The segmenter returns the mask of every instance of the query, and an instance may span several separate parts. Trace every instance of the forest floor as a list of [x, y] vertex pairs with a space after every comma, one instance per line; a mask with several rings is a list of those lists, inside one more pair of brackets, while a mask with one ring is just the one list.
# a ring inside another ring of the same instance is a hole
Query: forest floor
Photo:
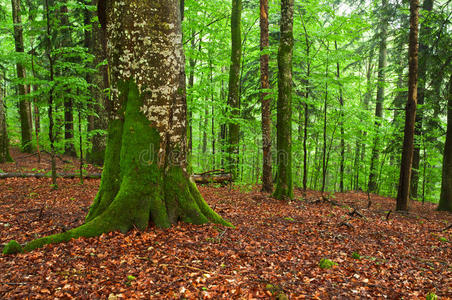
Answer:
[[[368, 196], [363, 193], [337, 193], [327, 201], [317, 192], [296, 192], [296, 200], [289, 202], [278, 201], [257, 190], [245, 191], [237, 187], [224, 187], [200, 186], [200, 191], [211, 206], [224, 217], [235, 225], [234, 229], [211, 224], [200, 226], [181, 223], [167, 230], [151, 227], [143, 232], [133, 230], [126, 234], [114, 232], [94, 238], [82, 238], [58, 245], [50, 245], [29, 253], [10, 256], [0, 255], [0, 299], [108, 298], [197, 299], [201, 298], [250, 299], [268, 298], [287, 299], [327, 299], [331, 298], [356, 299], [366, 298], [423, 299], [431, 291], [443, 299], [451, 299], [452, 291], [452, 229], [442, 230], [452, 223], [452, 214], [435, 211], [435, 204], [412, 202], [409, 214], [388, 213], [395, 205], [395, 199], [371, 195], [371, 205], [368, 209]], [[12, 238], [23, 244], [37, 237], [60, 232], [81, 224], [100, 184], [98, 179], [85, 180], [82, 186], [77, 179], [58, 179], [58, 191], [51, 188], [50, 179], [10, 178], [0, 180], [0, 245], [6, 244]], [[0, 164], [1, 172], [48, 172], [48, 156], [43, 156], [43, 164], [37, 164], [35, 156], [19, 159], [25, 155], [13, 150], [13, 155], [18, 163]], [[77, 171], [77, 161], [58, 160], [60, 170]], [[321, 259], [328, 259], [335, 263], [331, 268], [320, 268]], [[94, 166], [89, 171], [98, 171]]]

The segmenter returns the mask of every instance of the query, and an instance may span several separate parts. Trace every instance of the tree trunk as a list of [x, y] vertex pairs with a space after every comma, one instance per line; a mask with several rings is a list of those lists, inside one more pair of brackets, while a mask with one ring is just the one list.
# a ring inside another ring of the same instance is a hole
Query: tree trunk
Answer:
[[[415, 135], [417, 138], [414, 148], [412, 167], [412, 177], [410, 189], [410, 194], [412, 198], [417, 198], [418, 196], [419, 173], [420, 161], [420, 148], [424, 114], [423, 110], [424, 101], [425, 95], [428, 59], [430, 55], [430, 50], [427, 41], [428, 38], [431, 33], [431, 29], [429, 25], [429, 17], [423, 16], [428, 18], [421, 24], [419, 40], [419, 68], [418, 77], [417, 100], [418, 108], [416, 116]], [[432, 11], [433, 5], [433, 0], [424, 0], [422, 9], [428, 14]]]
[[231, 114], [232, 122], [229, 123], [228, 156], [228, 170], [232, 173], [235, 178], [238, 174], [239, 135], [240, 129], [237, 118], [238, 118], [240, 114], [239, 91], [239, 84], [241, 60], [241, 20], [242, 0], [232, 0], [231, 29], [231, 62], [229, 76], [229, 85], [228, 104], [231, 109]]
[[311, 45], [308, 33], [305, 24], [303, 15], [301, 19], [305, 37], [306, 49], [306, 83], [305, 100], [303, 104], [304, 110], [304, 123], [303, 146], [303, 190], [306, 191], [307, 189], [308, 164], [307, 162], [308, 156], [307, 142], [308, 134], [309, 110], [309, 104], [308, 104], [311, 91], [310, 83], [311, 69], [310, 49]]
[[387, 42], [386, 42], [388, 26], [388, 19], [387, 14], [388, 4], [388, 0], [382, 0], [381, 10], [383, 11], [383, 17], [381, 25], [380, 36], [379, 54], [378, 75], [378, 82], [376, 104], [375, 115], [376, 119], [375, 124], [375, 137], [372, 152], [370, 170], [368, 185], [368, 191], [373, 193], [377, 191], [377, 167], [379, 158], [380, 146], [380, 140], [379, 131], [383, 117], [383, 105], [385, 94], [384, 96], [385, 87], [384, 89], [385, 79], [385, 70], [387, 62], [386, 55], [387, 57]]
[[[340, 78], [340, 64], [338, 61], [336, 67], [337, 74], [337, 78], [339, 87], [339, 92], [340, 114], [340, 133], [341, 137], [340, 142], [340, 152], [341, 156], [340, 163], [340, 171], [339, 169], [340, 177], [340, 186], [339, 188], [340, 192], [344, 192], [344, 175], [345, 169], [344, 165], [345, 161], [345, 140], [344, 135], [345, 137], [344, 126], [344, 105], [342, 89], [341, 83], [339, 82]], [[335, 40], [335, 49], [337, 52], [337, 43]]]
[[[261, 89], [260, 97], [262, 108], [262, 137], [263, 159], [262, 190], [269, 193], [273, 191], [272, 165], [271, 142], [271, 96], [268, 90], [270, 88], [269, 79], [269, 54], [262, 54], [260, 58], [260, 65]], [[260, 51], [267, 51], [269, 44], [269, 36], [268, 5], [268, 0], [260, 0]]]
[[447, 124], [446, 141], [444, 147], [443, 165], [442, 176], [442, 182], [440, 199], [438, 207], [438, 210], [447, 211], [452, 212], [452, 73], [449, 82], [449, 89], [447, 107]]
[[6, 105], [3, 98], [4, 94], [2, 89], [3, 85], [3, 79], [0, 75], [0, 163], [8, 162], [12, 161], [12, 159], [9, 152], [9, 142], [7, 129], [6, 116]]
[[99, 19], [107, 22], [102, 25], [107, 31], [108, 46], [107, 51], [111, 69], [112, 105], [111, 113], [112, 119], [109, 128], [105, 162], [99, 191], [87, 216], [85, 224], [66, 232], [34, 240], [23, 247], [26, 252], [46, 244], [62, 242], [82, 236], [89, 237], [116, 230], [127, 231], [132, 228], [145, 229], [150, 222], [159, 227], [168, 227], [180, 220], [196, 224], [211, 222], [232, 226], [212, 210], [204, 200], [187, 173], [186, 109], [184, 65], [179, 0], [141, 1], [126, 0], [118, 1], [102, 1], [99, 5]]
[[[32, 138], [32, 124], [31, 109], [30, 102], [24, 99], [24, 97], [27, 93], [27, 86], [23, 82], [26, 76], [25, 74], [26, 70], [22, 63], [17, 63], [16, 65], [17, 75], [18, 79], [22, 81], [18, 86], [19, 96], [19, 111], [21, 126], [21, 140], [22, 150], [29, 153], [33, 151]], [[20, 53], [24, 53], [23, 29], [20, 11], [21, 7], [20, 0], [11, 0], [12, 6], [12, 14], [14, 26], [14, 32], [15, 48], [16, 52]]]
[[408, 205], [411, 175], [411, 168], [413, 156], [415, 119], [416, 115], [417, 95], [418, 48], [418, 22], [419, 0], [410, 0], [410, 25], [409, 48], [409, 84], [408, 99], [406, 107], [405, 123], [404, 138], [402, 152], [400, 174], [397, 198], [396, 210], [401, 211], [408, 211]]
[[326, 61], [325, 78], [325, 96], [324, 100], [323, 117], [323, 138], [322, 159], [322, 181], [321, 192], [323, 193], [325, 190], [326, 181], [327, 173], [327, 157], [326, 153], [327, 147], [327, 115], [328, 93], [328, 72], [329, 62], [328, 58], [329, 54], [329, 50], [327, 46], [327, 57]]
[[293, 18], [294, 0], [281, 0], [281, 15], [280, 26], [281, 36], [278, 54], [278, 90], [277, 113], [277, 163], [278, 169], [276, 181], [276, 186], [274, 196], [277, 199], [293, 199], [292, 166], [292, 155], [291, 146], [292, 142], [291, 138], [292, 112], [292, 68], [293, 38]]

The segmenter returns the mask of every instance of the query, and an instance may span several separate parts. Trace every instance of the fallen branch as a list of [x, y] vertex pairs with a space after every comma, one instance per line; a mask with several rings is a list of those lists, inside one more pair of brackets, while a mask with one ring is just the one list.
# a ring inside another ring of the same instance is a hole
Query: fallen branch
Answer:
[[364, 216], [355, 208], [352, 212], [348, 213], [351, 217], [352, 216], [356, 215], [362, 218], [364, 218]]
[[205, 184], [210, 183], [222, 183], [231, 182], [232, 180], [232, 174], [228, 173], [218, 174], [215, 175], [207, 173], [202, 173], [204, 174], [196, 174], [192, 175], [193, 180], [197, 183]]
[[[51, 174], [43, 173], [0, 173], [0, 179], [13, 178], [51, 178]], [[57, 177], [62, 178], [70, 179], [79, 178], [81, 174], [77, 173], [57, 173]], [[96, 179], [101, 178], [101, 174], [99, 173], [95, 173], [91, 174], [83, 174], [83, 178], [88, 179]]]

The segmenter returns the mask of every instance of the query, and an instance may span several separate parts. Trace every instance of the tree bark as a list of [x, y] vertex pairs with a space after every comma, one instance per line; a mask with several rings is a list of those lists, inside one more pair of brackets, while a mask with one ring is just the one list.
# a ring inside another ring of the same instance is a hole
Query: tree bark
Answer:
[[237, 120], [240, 114], [239, 88], [239, 84], [241, 60], [241, 20], [242, 0], [232, 0], [231, 27], [231, 62], [229, 74], [229, 83], [228, 104], [230, 108], [232, 122], [229, 123], [228, 154], [228, 170], [233, 174], [234, 178], [238, 176], [239, 139], [240, 127]]
[[368, 185], [368, 192], [374, 193], [377, 192], [378, 186], [376, 181], [377, 179], [377, 167], [379, 158], [380, 146], [380, 140], [379, 131], [383, 117], [383, 104], [385, 95], [384, 94], [385, 90], [384, 86], [385, 82], [385, 70], [387, 62], [387, 44], [386, 40], [387, 36], [388, 24], [387, 8], [388, 4], [388, 0], [382, 0], [381, 8], [383, 12], [383, 17], [381, 25], [380, 36], [379, 54], [378, 73], [378, 82], [376, 104], [375, 115], [376, 119], [375, 124], [375, 135], [372, 152], [370, 170]]
[[[262, 138], [263, 158], [262, 191], [269, 193], [273, 191], [272, 164], [272, 159], [271, 148], [272, 144], [271, 133], [271, 96], [268, 90], [270, 88], [269, 79], [269, 54], [261, 54], [260, 59], [260, 65], [261, 89], [260, 97], [262, 108]], [[268, 0], [260, 0], [260, 48], [261, 52], [267, 50], [269, 46], [269, 37], [268, 4]]]
[[[21, 141], [22, 151], [30, 153], [33, 151], [32, 138], [32, 127], [31, 106], [29, 101], [24, 99], [24, 97], [27, 93], [27, 86], [23, 82], [26, 76], [26, 72], [25, 68], [22, 63], [17, 63], [16, 66], [17, 75], [18, 79], [22, 81], [18, 86], [19, 98], [19, 111], [21, 126]], [[16, 52], [20, 53], [24, 53], [23, 29], [20, 11], [21, 7], [20, 0], [11, 0], [12, 6], [12, 14], [14, 26], [14, 32], [15, 48]]]
[[281, 14], [280, 27], [281, 35], [278, 54], [278, 90], [277, 113], [277, 163], [278, 169], [276, 181], [276, 186], [274, 196], [277, 199], [293, 199], [292, 167], [292, 153], [291, 149], [292, 141], [292, 131], [291, 127], [292, 123], [292, 68], [293, 38], [293, 18], [294, 0], [281, 0]]
[[[419, 140], [414, 143], [414, 149], [412, 167], [412, 177], [410, 189], [410, 194], [412, 198], [417, 198], [418, 196], [419, 175], [420, 159], [420, 148], [423, 123], [424, 116], [423, 109], [425, 94], [428, 59], [430, 55], [430, 50], [426, 40], [431, 33], [431, 29], [428, 23], [428, 18], [421, 24], [419, 40], [419, 64], [418, 77], [417, 100], [418, 107], [416, 115], [415, 136]], [[424, 0], [422, 9], [428, 14], [432, 11], [434, 0]]]
[[[339, 169], [340, 177], [340, 186], [339, 188], [340, 192], [344, 192], [344, 178], [345, 166], [344, 168], [345, 160], [345, 141], [344, 118], [344, 105], [342, 87], [340, 81], [339, 83], [340, 77], [340, 64], [341, 63], [337, 62], [336, 67], [338, 84], [339, 86], [339, 92], [340, 114], [340, 124], [339, 122], [340, 129], [340, 133], [341, 137], [340, 142], [340, 152], [341, 156], [340, 163], [340, 171]], [[335, 41], [335, 48], [336, 52], [338, 50], [337, 45], [337, 41]]]
[[46, 244], [62, 242], [82, 236], [89, 237], [116, 230], [127, 231], [133, 228], [145, 229], [150, 222], [159, 227], [168, 227], [180, 220], [196, 224], [211, 222], [232, 226], [212, 210], [204, 200], [187, 173], [186, 111], [184, 57], [183, 51], [179, 0], [141, 1], [128, 0], [116, 1], [104, 1], [104, 9], [99, 9], [100, 19], [107, 23], [102, 25], [107, 31], [108, 46], [107, 51], [111, 73], [112, 108], [110, 112], [113, 121], [110, 123], [106, 156], [100, 188], [83, 225], [63, 233], [41, 238], [28, 243], [23, 250], [29, 251]]
[[0, 163], [3, 163], [12, 161], [12, 159], [9, 152], [9, 142], [7, 129], [6, 114], [6, 105], [4, 101], [3, 84], [3, 79], [1, 75], [0, 76]]
[[447, 211], [452, 212], [452, 73], [449, 82], [449, 87], [447, 107], [447, 124], [446, 141], [444, 147], [443, 165], [442, 174], [442, 182], [440, 199], [438, 207], [438, 210]]
[[406, 107], [404, 139], [403, 143], [401, 163], [399, 183], [397, 198], [396, 210], [401, 211], [408, 211], [408, 206], [411, 175], [411, 168], [413, 156], [414, 138], [414, 131], [416, 114], [417, 96], [418, 54], [418, 22], [419, 0], [410, 0], [410, 25], [409, 48], [409, 68], [408, 99]]

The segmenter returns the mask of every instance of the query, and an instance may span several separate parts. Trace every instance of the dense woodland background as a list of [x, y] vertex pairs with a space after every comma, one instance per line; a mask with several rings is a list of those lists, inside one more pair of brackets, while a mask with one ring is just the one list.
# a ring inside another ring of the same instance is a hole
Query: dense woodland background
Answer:
[[[364, 190], [394, 197], [397, 191], [408, 84], [409, 1], [295, 1], [294, 10], [293, 90], [292, 95], [292, 174], [295, 187], [325, 191]], [[97, 1], [0, 0], [0, 107], [5, 106], [7, 132], [10, 145], [21, 147], [24, 152], [44, 151], [61, 153], [86, 157], [89, 162], [101, 164], [108, 121], [108, 72], [103, 39], [96, 12]], [[270, 98], [273, 166], [276, 161], [276, 100], [278, 93], [278, 75], [277, 56], [280, 37], [281, 2], [269, 0], [269, 47], [262, 52], [260, 48], [260, 7], [257, 1], [241, 1], [238, 36], [240, 43], [238, 99], [227, 97], [231, 73], [231, 1], [209, 0], [185, 0], [183, 31], [186, 65], [190, 158], [194, 173], [220, 169], [232, 170], [239, 185], [254, 185], [262, 182], [262, 142], [261, 91], [268, 93], [266, 100]], [[446, 125], [448, 88], [451, 70], [452, 48], [452, 3], [448, 1], [423, 0], [420, 11], [418, 93], [418, 104], [411, 194], [412, 198], [437, 202], [440, 196]], [[269, 88], [261, 90], [260, 63], [261, 54], [269, 54]], [[231, 161], [226, 152], [236, 153]]]

